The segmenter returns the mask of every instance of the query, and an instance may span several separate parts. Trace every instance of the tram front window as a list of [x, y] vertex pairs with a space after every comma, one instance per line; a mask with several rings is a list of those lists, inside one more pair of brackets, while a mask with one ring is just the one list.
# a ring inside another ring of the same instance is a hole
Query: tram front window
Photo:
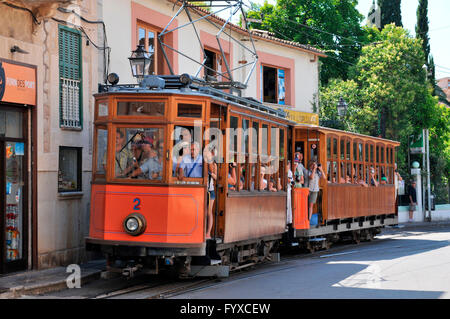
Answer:
[[115, 177], [123, 179], [141, 179], [158, 181], [162, 181], [164, 163], [163, 158], [164, 142], [164, 133], [163, 128], [118, 128], [116, 132], [115, 157]]

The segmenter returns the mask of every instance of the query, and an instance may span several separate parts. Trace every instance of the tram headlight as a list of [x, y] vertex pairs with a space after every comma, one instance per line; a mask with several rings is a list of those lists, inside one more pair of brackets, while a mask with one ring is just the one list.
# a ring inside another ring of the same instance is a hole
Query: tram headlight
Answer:
[[145, 231], [146, 227], [146, 222], [145, 217], [140, 214], [134, 213], [129, 215], [124, 219], [123, 226], [126, 232], [131, 235], [136, 236], [141, 234]]

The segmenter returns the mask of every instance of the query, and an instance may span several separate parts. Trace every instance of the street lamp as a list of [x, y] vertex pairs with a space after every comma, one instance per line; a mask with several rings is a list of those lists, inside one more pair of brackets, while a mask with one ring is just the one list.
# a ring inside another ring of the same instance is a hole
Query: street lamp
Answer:
[[338, 115], [343, 118], [346, 116], [347, 112], [348, 105], [342, 97], [340, 97], [337, 107]]
[[[340, 97], [337, 106], [338, 119], [320, 120], [320, 125], [333, 128], [341, 129], [345, 126], [344, 121], [345, 115], [346, 117], [348, 105], [342, 97]], [[335, 118], [334, 115], [333, 118]]]
[[137, 80], [139, 84], [143, 79], [145, 75], [148, 75], [149, 68], [151, 62], [150, 53], [146, 51], [145, 50], [143, 45], [138, 45], [136, 50], [132, 51], [132, 55], [127, 59], [129, 59], [132, 72], [133, 75]]

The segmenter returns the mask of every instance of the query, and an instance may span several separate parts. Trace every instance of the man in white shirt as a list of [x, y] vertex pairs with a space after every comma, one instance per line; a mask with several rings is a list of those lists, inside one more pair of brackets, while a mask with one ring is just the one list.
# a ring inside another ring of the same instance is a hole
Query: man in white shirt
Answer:
[[183, 157], [180, 163], [177, 163], [176, 171], [178, 172], [178, 177], [181, 181], [184, 177], [195, 178], [199, 178], [203, 177], [203, 159], [200, 153], [200, 146], [198, 142], [192, 142], [191, 145], [191, 154]]

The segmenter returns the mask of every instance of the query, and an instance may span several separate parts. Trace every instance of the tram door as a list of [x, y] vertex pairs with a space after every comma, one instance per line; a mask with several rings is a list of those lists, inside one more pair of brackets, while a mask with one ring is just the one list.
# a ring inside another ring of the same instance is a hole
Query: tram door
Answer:
[[[219, 178], [220, 173], [223, 168], [224, 155], [223, 152], [223, 144], [225, 140], [224, 134], [226, 126], [226, 109], [219, 105], [212, 103], [211, 105], [209, 121], [209, 134], [207, 134], [208, 143], [213, 146], [215, 161], [217, 165], [217, 177]], [[211, 232], [211, 237], [214, 238], [223, 236], [223, 216], [222, 208], [224, 199], [222, 191], [223, 189], [223, 181], [215, 180], [214, 186], [215, 194], [215, 198], [212, 210], [213, 220], [213, 226]]]

